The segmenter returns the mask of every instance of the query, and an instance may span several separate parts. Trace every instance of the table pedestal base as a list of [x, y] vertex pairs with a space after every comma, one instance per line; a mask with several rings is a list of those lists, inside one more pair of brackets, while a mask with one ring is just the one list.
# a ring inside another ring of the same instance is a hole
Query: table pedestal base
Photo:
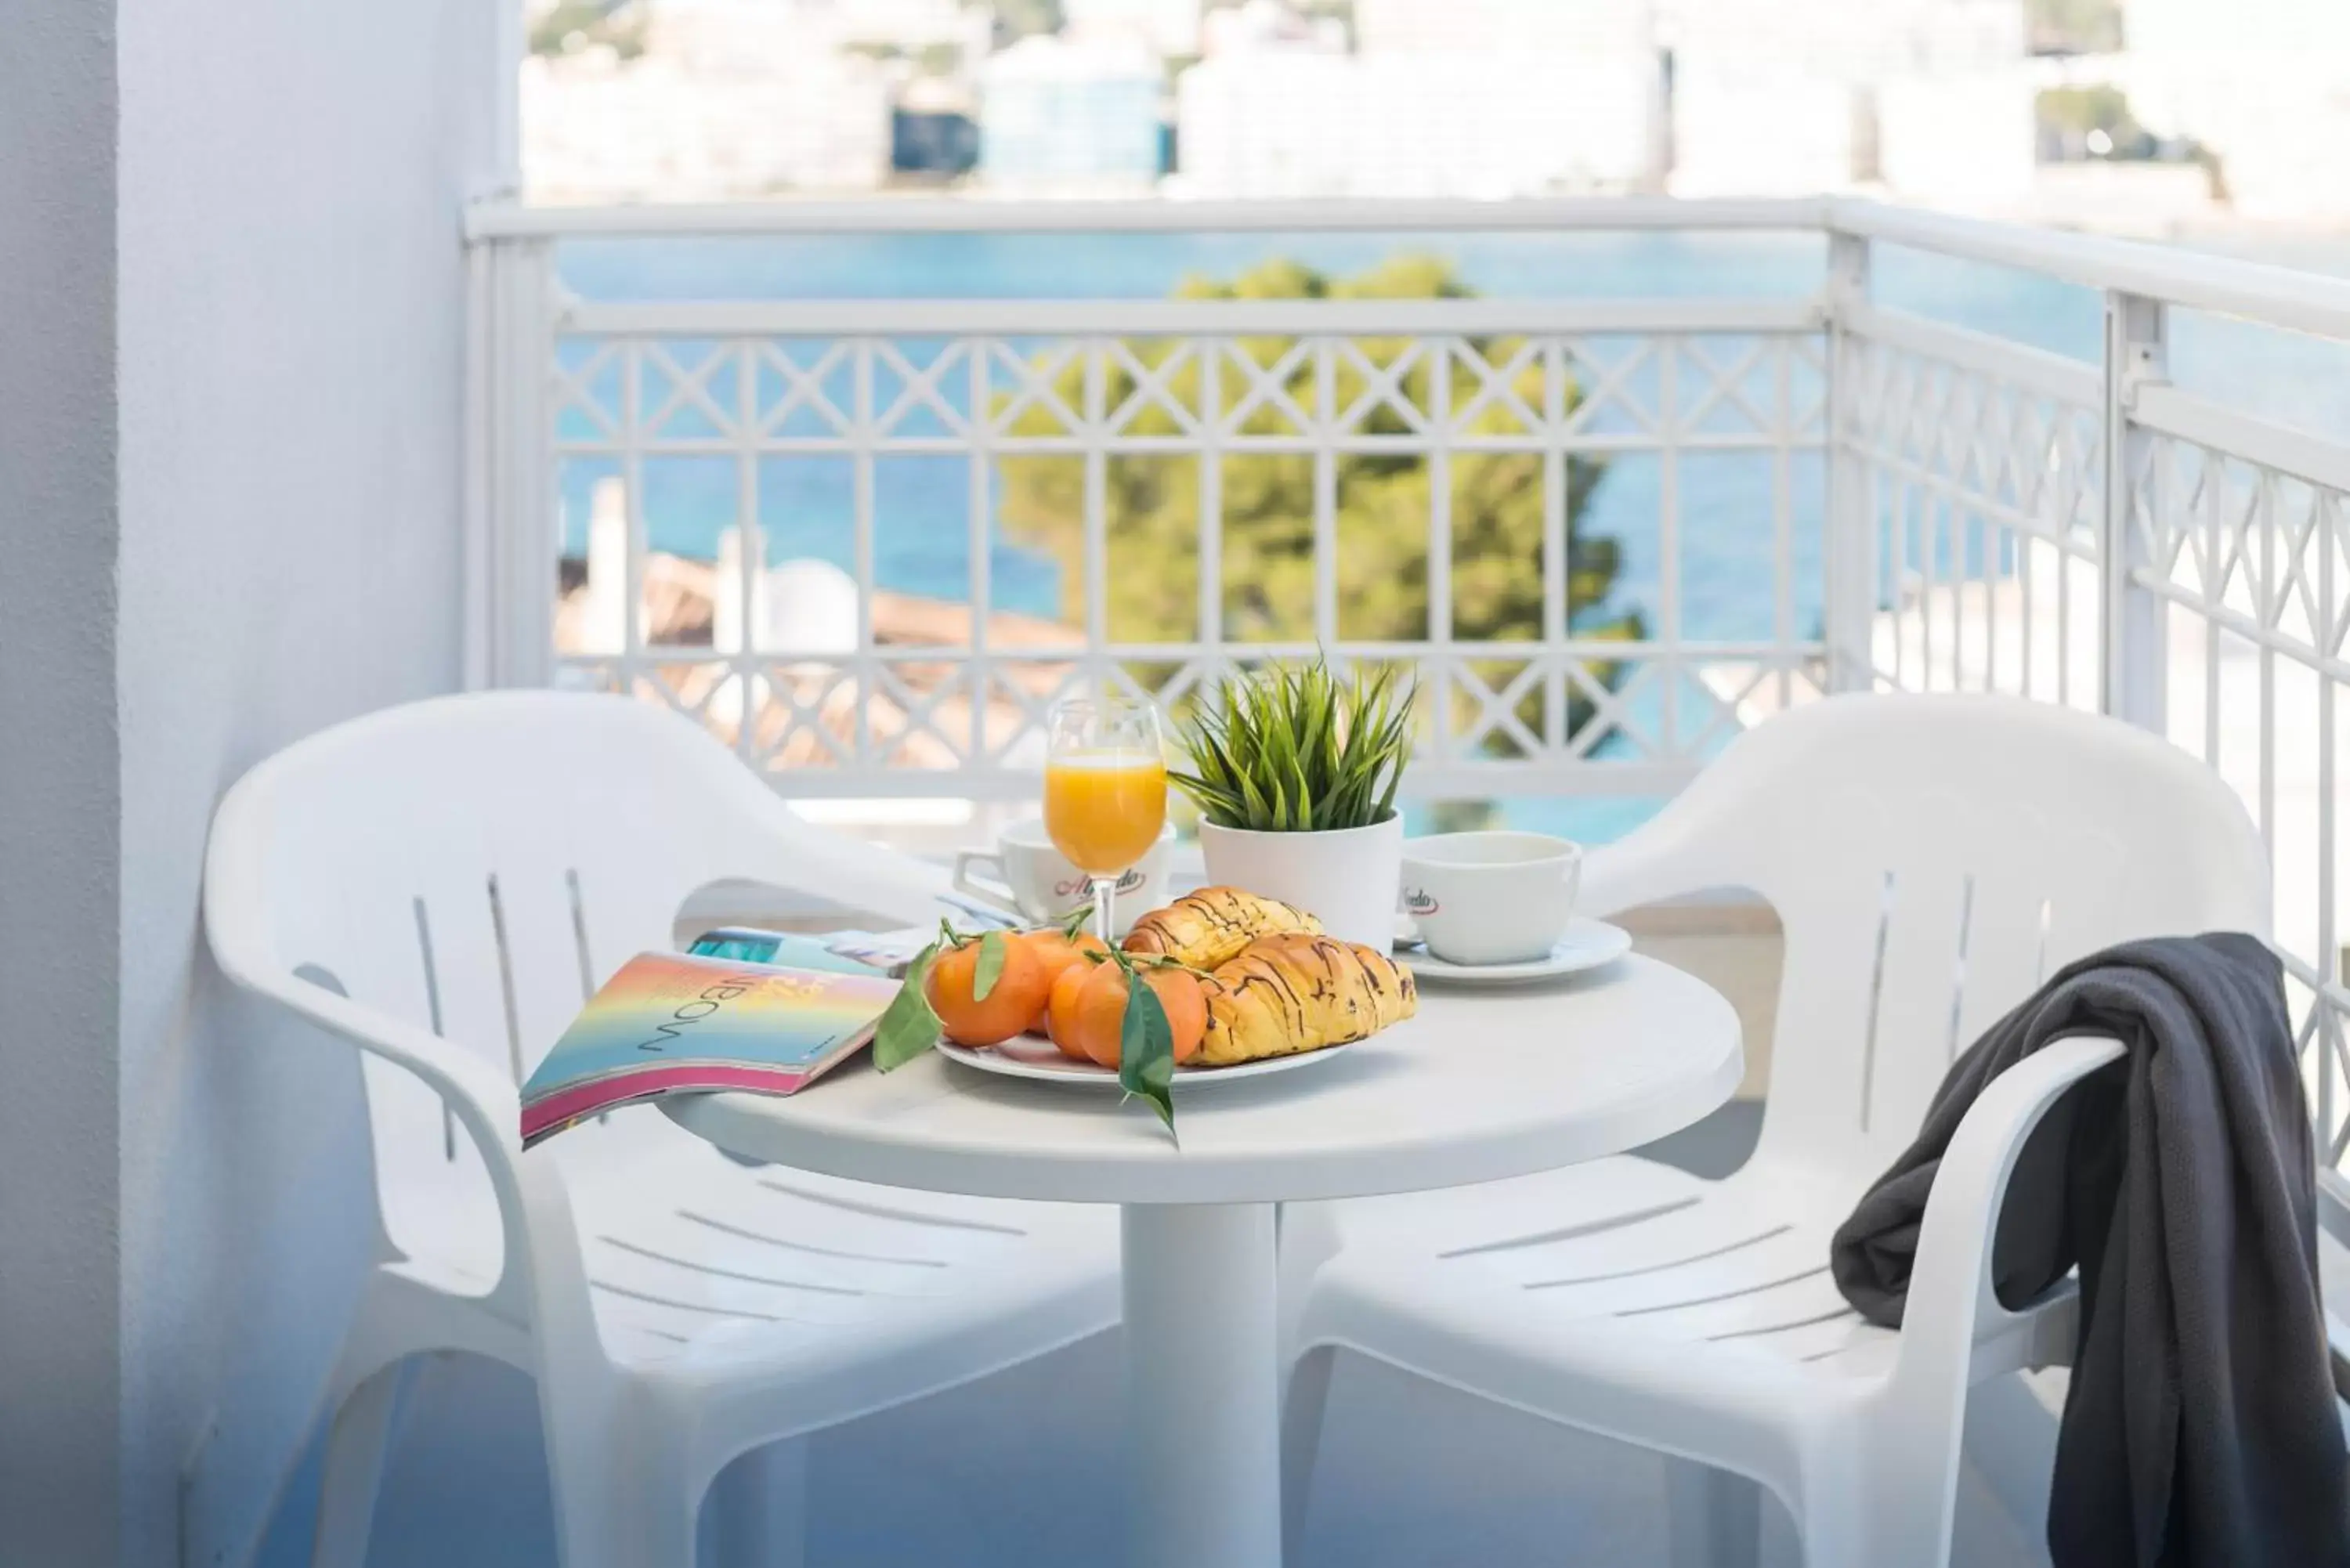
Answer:
[[1123, 1208], [1124, 1330], [1128, 1366], [1130, 1513], [1135, 1568], [1279, 1568], [1282, 1539], [1274, 1208], [1269, 1204], [1130, 1206]]

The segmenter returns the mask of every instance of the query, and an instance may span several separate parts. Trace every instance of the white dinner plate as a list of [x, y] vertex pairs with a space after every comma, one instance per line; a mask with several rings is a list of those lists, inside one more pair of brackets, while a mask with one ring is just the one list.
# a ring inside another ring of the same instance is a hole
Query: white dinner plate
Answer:
[[1399, 938], [1396, 950], [1418, 979], [1450, 984], [1519, 984], [1571, 974], [1607, 964], [1625, 955], [1633, 945], [1630, 934], [1619, 927], [1590, 917], [1575, 917], [1558, 945], [1544, 958], [1506, 964], [1465, 965], [1450, 962], [1428, 951], [1416, 938]]
[[[1118, 1070], [1070, 1059], [1050, 1042], [1022, 1034], [993, 1047], [972, 1047], [941, 1040], [935, 1048], [951, 1060], [981, 1070], [1008, 1076], [1087, 1087], [1115, 1089], [1119, 1086]], [[1335, 1046], [1218, 1067], [1176, 1067], [1171, 1084], [1176, 1092], [1293, 1070], [1339, 1055], [1347, 1046]]]

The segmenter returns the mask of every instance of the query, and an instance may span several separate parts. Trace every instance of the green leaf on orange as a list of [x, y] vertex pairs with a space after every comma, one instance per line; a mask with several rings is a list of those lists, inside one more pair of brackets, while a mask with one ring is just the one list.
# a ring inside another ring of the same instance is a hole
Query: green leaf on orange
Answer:
[[1006, 959], [1006, 938], [1003, 929], [990, 929], [979, 940], [979, 950], [974, 968], [972, 995], [974, 1001], [984, 1001], [992, 992], [1000, 978]]
[[1171, 1026], [1158, 996], [1135, 970], [1127, 971], [1128, 995], [1121, 1029], [1119, 1082], [1128, 1094], [1146, 1099], [1170, 1133], [1175, 1129], [1170, 1086], [1174, 1064]]
[[913, 959], [897, 993], [877, 1024], [872, 1049], [876, 1068], [885, 1074], [931, 1050], [939, 1039], [942, 1023], [926, 998], [927, 971], [937, 951], [936, 942], [921, 950]]

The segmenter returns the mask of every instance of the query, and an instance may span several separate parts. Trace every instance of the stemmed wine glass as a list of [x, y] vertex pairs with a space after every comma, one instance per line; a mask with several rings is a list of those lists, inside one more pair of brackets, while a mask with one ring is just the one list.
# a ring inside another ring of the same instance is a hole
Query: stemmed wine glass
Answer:
[[1044, 820], [1055, 848], [1090, 879], [1097, 936], [1112, 940], [1113, 892], [1121, 875], [1139, 863], [1159, 839], [1166, 816], [1167, 777], [1157, 711], [1152, 705], [1107, 695], [1098, 699], [1069, 699], [1055, 704], [1049, 715]]

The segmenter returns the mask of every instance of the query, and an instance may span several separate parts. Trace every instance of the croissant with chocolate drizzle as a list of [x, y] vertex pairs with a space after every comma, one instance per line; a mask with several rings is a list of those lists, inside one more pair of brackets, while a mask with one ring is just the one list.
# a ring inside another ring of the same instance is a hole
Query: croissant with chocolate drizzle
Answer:
[[1239, 955], [1253, 940], [1277, 933], [1319, 933], [1323, 928], [1314, 916], [1289, 904], [1226, 886], [1211, 886], [1187, 895], [1138, 920], [1121, 944], [1128, 953], [1165, 957], [1194, 969], [1210, 971]]
[[1409, 971], [1374, 949], [1305, 931], [1261, 937], [1212, 971], [1206, 1027], [1195, 1066], [1223, 1065], [1348, 1044], [1413, 1015], [1417, 1005], [1416, 985]]

